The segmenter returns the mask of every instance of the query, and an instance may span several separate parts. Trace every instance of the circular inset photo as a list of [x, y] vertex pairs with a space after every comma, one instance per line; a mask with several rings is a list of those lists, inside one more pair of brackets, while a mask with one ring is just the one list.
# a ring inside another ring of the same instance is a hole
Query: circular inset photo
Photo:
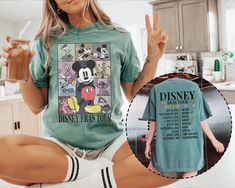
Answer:
[[147, 168], [154, 172], [166, 177], [179, 179], [193, 177], [207, 171], [217, 163], [223, 155], [227, 148], [231, 137], [232, 124], [230, 112], [229, 108], [225, 100], [218, 90], [209, 82], [198, 76], [187, 74], [182, 74], [172, 73], [155, 78], [141, 89], [133, 100], [129, 107], [126, 122], [126, 132], [129, 144], [133, 152], [141, 163]]

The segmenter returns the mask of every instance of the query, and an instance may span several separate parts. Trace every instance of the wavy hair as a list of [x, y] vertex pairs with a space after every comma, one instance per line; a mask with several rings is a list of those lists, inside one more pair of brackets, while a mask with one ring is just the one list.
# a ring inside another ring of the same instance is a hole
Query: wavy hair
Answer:
[[[49, 51], [51, 43], [51, 39], [52, 33], [56, 33], [58, 37], [59, 36], [62, 36], [67, 33], [68, 29], [69, 22], [68, 17], [66, 12], [58, 13], [58, 8], [56, 3], [55, 0], [44, 0], [43, 3], [43, 16], [40, 28], [37, 34], [35, 39], [41, 37], [42, 40], [47, 54], [47, 58], [45, 66], [46, 71], [47, 70], [50, 64], [51, 60], [51, 55]], [[85, 11], [89, 9], [89, 7], [92, 11], [95, 17], [101, 24], [110, 28], [116, 28], [116, 27], [112, 22], [110, 18], [102, 9], [98, 3], [97, 0], [87, 0], [87, 4], [84, 9], [82, 15], [84, 20], [90, 22], [89, 20], [85, 18]]]

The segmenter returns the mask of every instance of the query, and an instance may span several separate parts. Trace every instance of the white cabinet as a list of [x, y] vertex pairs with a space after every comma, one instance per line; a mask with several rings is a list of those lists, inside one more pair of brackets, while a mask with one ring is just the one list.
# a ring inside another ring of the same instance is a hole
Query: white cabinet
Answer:
[[13, 107], [13, 103], [5, 103], [1, 104], [0, 102], [0, 135], [8, 134], [12, 134], [14, 129], [14, 124]]
[[159, 23], [160, 26], [166, 28], [169, 38], [168, 44], [167, 45], [166, 52], [170, 53], [187, 52], [199, 52], [218, 51], [218, 46], [219, 42], [218, 38], [217, 5], [217, 0], [181, 0], [171, 1], [169, 0], [165, 1], [153, 1], [153, 10], [160, 12]]
[[40, 116], [38, 115], [34, 115], [27, 106], [20, 95], [16, 97], [0, 99], [0, 135], [13, 134], [25, 134], [35, 136], [39, 136], [40, 134], [39, 126], [40, 122]]

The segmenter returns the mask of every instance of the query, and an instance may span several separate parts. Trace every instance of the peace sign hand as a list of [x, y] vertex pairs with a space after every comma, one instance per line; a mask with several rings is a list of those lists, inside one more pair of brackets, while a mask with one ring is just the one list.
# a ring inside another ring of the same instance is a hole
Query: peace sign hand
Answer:
[[165, 51], [166, 45], [168, 40], [168, 36], [167, 35], [166, 30], [161, 28], [159, 30], [158, 21], [159, 13], [157, 12], [158, 13], [154, 13], [153, 27], [151, 26], [150, 19], [148, 15], [145, 16], [146, 27], [148, 36], [147, 39], [147, 44], [148, 58], [153, 58], [151, 57], [157, 58], [158, 61], [161, 58]]

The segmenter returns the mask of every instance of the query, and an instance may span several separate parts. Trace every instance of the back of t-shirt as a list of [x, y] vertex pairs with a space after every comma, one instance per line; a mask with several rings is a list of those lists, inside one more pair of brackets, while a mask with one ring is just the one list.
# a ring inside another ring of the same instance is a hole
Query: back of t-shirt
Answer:
[[156, 120], [156, 141], [154, 150], [151, 158], [154, 165], [160, 172], [181, 172], [198, 171], [204, 166], [203, 143], [203, 136], [200, 122], [210, 117], [211, 116], [211, 112], [197, 84], [186, 79], [174, 78], [165, 81], [157, 85], [151, 90], [149, 99], [144, 114], [144, 118], [154, 120]]

